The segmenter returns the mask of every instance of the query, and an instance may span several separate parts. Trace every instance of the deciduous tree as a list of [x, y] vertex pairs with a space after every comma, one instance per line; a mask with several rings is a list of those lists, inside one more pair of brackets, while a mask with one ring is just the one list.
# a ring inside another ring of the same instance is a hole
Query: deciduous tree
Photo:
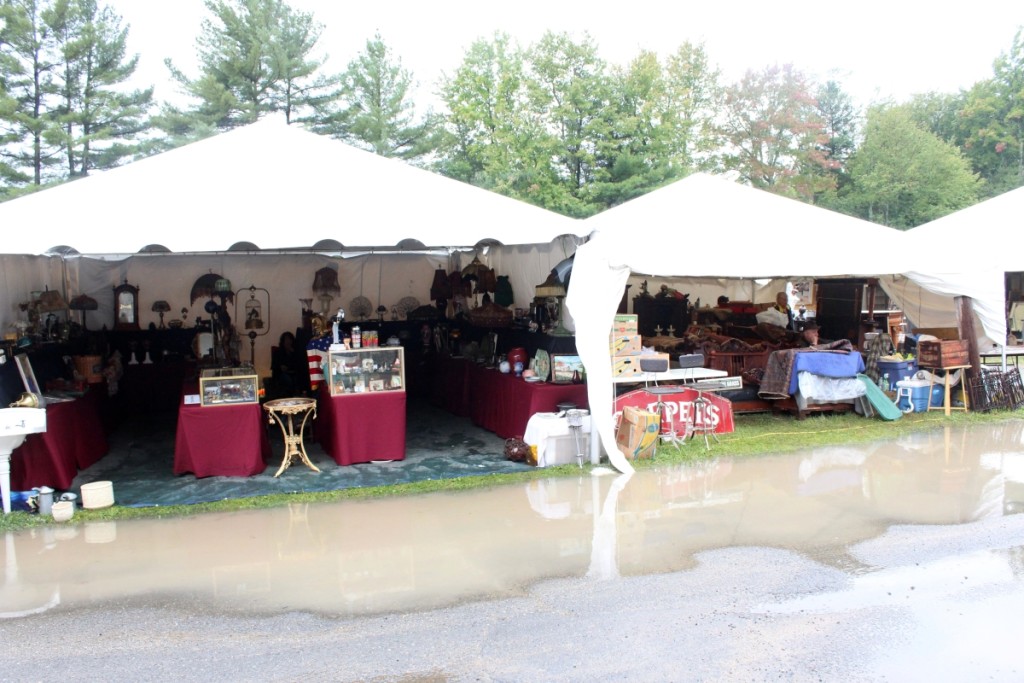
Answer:
[[917, 125], [906, 107], [882, 106], [869, 110], [863, 143], [850, 160], [850, 184], [845, 198], [853, 212], [866, 219], [901, 229], [913, 227], [977, 202], [980, 183], [969, 163], [954, 146], [947, 143]]
[[832, 186], [832, 178], [821, 173], [822, 169], [832, 168], [836, 163], [829, 159], [825, 147], [827, 140], [825, 128], [812, 93], [813, 85], [805, 75], [790, 65], [768, 67], [759, 72], [748, 71], [738, 83], [725, 89], [725, 107], [721, 129], [726, 146], [723, 158], [724, 168], [737, 171], [742, 179], [754, 186], [810, 201], [819, 193]]

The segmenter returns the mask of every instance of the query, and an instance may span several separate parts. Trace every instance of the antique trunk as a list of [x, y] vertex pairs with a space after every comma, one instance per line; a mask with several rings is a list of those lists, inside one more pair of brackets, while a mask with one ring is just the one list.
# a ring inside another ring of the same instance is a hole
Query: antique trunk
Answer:
[[944, 368], [969, 365], [968, 346], [966, 340], [954, 340], [950, 341], [923, 341], [918, 344], [918, 363], [919, 367], [936, 368]]

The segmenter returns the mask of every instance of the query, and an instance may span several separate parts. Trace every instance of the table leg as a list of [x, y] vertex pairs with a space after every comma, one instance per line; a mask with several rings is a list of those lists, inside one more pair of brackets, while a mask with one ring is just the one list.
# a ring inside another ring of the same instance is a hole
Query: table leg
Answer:
[[952, 408], [951, 403], [951, 386], [950, 382], [951, 374], [947, 369], [944, 379], [944, 396], [945, 402], [944, 413], [947, 417], [951, 415]]
[[316, 472], [320, 472], [319, 468], [311, 462], [304, 447], [304, 432], [306, 424], [310, 416], [312, 411], [306, 411], [304, 414], [298, 437], [297, 437], [299, 449], [297, 453], [300, 456], [303, 463]]

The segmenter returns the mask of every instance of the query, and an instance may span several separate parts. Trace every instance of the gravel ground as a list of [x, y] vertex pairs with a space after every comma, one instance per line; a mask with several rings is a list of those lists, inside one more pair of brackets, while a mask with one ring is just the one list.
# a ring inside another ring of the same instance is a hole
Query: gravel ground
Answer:
[[229, 616], [213, 614], [183, 595], [122, 604], [102, 604], [75, 611], [54, 611], [0, 623], [0, 679], [5, 681], [204, 680], [259, 681], [967, 681], [1024, 681], [1024, 659], [1019, 656], [1024, 608], [1024, 514], [956, 526], [895, 527], [882, 535], [848, 550], [862, 569], [850, 573], [782, 549], [732, 548], [701, 553], [696, 569], [676, 573], [603, 580], [576, 578], [546, 581], [513, 598], [472, 603], [428, 612], [337, 618], [299, 613]]

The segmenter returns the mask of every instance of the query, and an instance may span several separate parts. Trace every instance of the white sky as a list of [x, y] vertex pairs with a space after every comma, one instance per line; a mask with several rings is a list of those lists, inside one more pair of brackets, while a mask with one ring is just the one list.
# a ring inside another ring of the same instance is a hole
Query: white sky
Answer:
[[[313, 12], [325, 28], [319, 48], [329, 55], [328, 71], [342, 71], [376, 32], [419, 82], [418, 110], [428, 103], [442, 73], [453, 73], [471, 42], [501, 29], [526, 46], [549, 30], [581, 36], [585, 30], [596, 41], [601, 57], [613, 64], [625, 64], [644, 47], [667, 56], [686, 40], [704, 43], [709, 55], [730, 82], [747, 70], [788, 63], [820, 79], [835, 77], [861, 106], [885, 98], [904, 100], [911, 94], [932, 91], [954, 93], [992, 75], [992, 61], [1001, 53], [1009, 51], [1017, 28], [1024, 25], [1024, 0], [965, 3], [899, 0], [831, 3], [790, 0], [773, 3], [747, 0], [657, 3], [642, 3], [566, 0], [520, 0], [515, 3], [444, 1], [343, 2], [339, 0], [290, 0], [293, 7]], [[163, 58], [170, 57], [191, 76], [195, 76], [195, 41], [205, 10], [202, 0], [106, 0], [130, 24], [129, 53], [139, 53], [138, 86], [156, 85], [156, 100], [176, 99], [174, 86], [168, 82]]]

